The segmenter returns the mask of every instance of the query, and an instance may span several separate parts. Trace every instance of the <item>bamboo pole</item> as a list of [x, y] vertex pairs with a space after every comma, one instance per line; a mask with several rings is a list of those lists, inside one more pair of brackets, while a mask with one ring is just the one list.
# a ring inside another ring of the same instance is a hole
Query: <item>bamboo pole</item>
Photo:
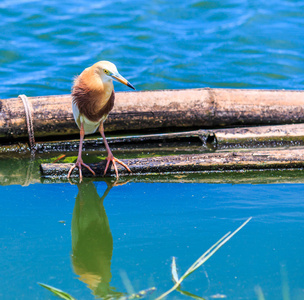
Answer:
[[[133, 159], [127, 159], [123, 160], [129, 167], [133, 174], [155, 174], [189, 172], [199, 172], [237, 170], [255, 170], [304, 168], [304, 150], [295, 148], [293, 149], [267, 150], [253, 151], [223, 152], [171, 156], [154, 157]], [[58, 163], [54, 164], [41, 164], [41, 173], [43, 177], [56, 176], [54, 177], [66, 176], [70, 168], [74, 164], [64, 163]], [[89, 164], [96, 174], [96, 176], [103, 176], [106, 160], [96, 164]], [[128, 171], [119, 166], [120, 175], [129, 175]], [[84, 176], [93, 176], [88, 170], [83, 168], [83, 172]], [[107, 175], [114, 175], [113, 171], [109, 171]], [[73, 172], [72, 176], [78, 176], [78, 172]]]
[[[241, 127], [220, 129], [198, 130], [182, 132], [155, 134], [151, 134], [120, 137], [113, 137], [107, 138], [109, 144], [112, 150], [121, 151], [128, 150], [143, 151], [146, 149], [153, 151], [158, 149], [162, 151], [166, 149], [179, 147], [177, 148], [181, 149], [185, 147], [189, 149], [196, 147], [203, 147], [202, 150], [209, 147], [208, 143], [213, 145], [213, 149], [237, 148], [246, 147], [260, 147], [297, 146], [304, 145], [304, 124], [290, 124], [286, 125], [269, 126]], [[70, 151], [77, 149], [79, 142], [78, 140], [64, 142], [66, 141], [57, 142], [43, 143], [37, 144], [38, 148], [46, 150], [51, 149]], [[85, 139], [83, 149], [88, 151], [93, 150], [104, 151], [105, 149], [102, 138], [96, 139]]]
[[[253, 148], [277, 147], [288, 146], [299, 146], [304, 145], [304, 124], [290, 124], [288, 125], [267, 126], [247, 127], [241, 127], [220, 129], [198, 130], [182, 132], [155, 134], [150, 134], [107, 138], [109, 144], [112, 150], [117, 151], [126, 151], [130, 152], [147, 151], [151, 152], [160, 151], [184, 151], [186, 148], [188, 151], [195, 150], [205, 150], [211, 147], [212, 149]], [[36, 145], [37, 151], [41, 153], [46, 152], [69, 152], [78, 151], [79, 140], [39, 142]], [[83, 151], [105, 151], [104, 143], [101, 137], [96, 138], [85, 138], [83, 145]], [[24, 153], [27, 149], [25, 144], [20, 143], [9, 146], [4, 146], [0, 147], [0, 154], [15, 152], [20, 152]]]
[[292, 146], [297, 146], [304, 145], [304, 124], [290, 124], [288, 125], [267, 126], [249, 127], [245, 127], [229, 128], [212, 130], [209, 136], [209, 141], [212, 142], [212, 133], [214, 136], [214, 141], [217, 145], [217, 149], [233, 148], [252, 147], [269, 147]]
[[[304, 91], [266, 90], [210, 89], [190, 89], [188, 90], [175, 90], [132, 92], [121, 92], [116, 94], [115, 105], [106, 122], [105, 127], [106, 131], [122, 131], [126, 132], [142, 130], [162, 130], [166, 129], [181, 130], [181, 128], [212, 128], [242, 125], [266, 125], [300, 123], [304, 123]], [[29, 97], [28, 101], [33, 121], [35, 137], [51, 138], [55, 136], [69, 136], [79, 133], [72, 116], [70, 94], [60, 96]], [[0, 99], [0, 140], [13, 140], [17, 138], [27, 138], [28, 134], [24, 104], [20, 98]]]

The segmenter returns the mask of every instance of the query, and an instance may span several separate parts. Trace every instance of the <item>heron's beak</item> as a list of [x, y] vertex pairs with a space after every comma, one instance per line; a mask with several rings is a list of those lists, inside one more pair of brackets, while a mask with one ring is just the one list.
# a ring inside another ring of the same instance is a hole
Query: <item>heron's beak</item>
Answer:
[[131, 88], [135, 90], [135, 87], [122, 76], [118, 73], [115, 73], [111, 75], [112, 78], [122, 83]]

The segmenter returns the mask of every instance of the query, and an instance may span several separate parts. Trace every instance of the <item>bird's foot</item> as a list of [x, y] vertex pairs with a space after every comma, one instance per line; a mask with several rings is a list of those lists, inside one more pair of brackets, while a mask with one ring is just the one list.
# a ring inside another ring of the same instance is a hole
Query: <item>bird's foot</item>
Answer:
[[70, 176], [75, 167], [78, 167], [79, 173], [79, 181], [81, 184], [82, 180], [82, 170], [81, 166], [82, 166], [86, 167], [95, 177], [95, 172], [86, 164], [85, 164], [81, 158], [78, 158], [76, 162], [70, 169], [68, 173], [67, 178], [69, 179]]
[[129, 167], [124, 163], [116, 158], [112, 155], [108, 155], [107, 159], [107, 163], [104, 171], [104, 176], [107, 172], [108, 168], [110, 164], [110, 162], [112, 162], [116, 175], [117, 180], [119, 178], [118, 171], [116, 164], [117, 163], [121, 165], [128, 170], [128, 172], [132, 173]]

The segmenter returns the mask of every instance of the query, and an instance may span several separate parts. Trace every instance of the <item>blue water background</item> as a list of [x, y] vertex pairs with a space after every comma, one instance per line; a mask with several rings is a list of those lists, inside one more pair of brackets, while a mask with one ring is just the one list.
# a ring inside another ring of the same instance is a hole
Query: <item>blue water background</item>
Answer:
[[[135, 290], [156, 286], [159, 290], [153, 295], [159, 294], [172, 286], [170, 269], [171, 257], [176, 256], [180, 274], [185, 271], [199, 256], [228, 231], [236, 229], [247, 217], [252, 216], [250, 223], [235, 236], [206, 263], [202, 268], [187, 279], [183, 287], [190, 292], [206, 297], [218, 294], [226, 295], [228, 299], [257, 299], [254, 289], [259, 285], [262, 289], [267, 299], [281, 299], [282, 287], [281, 269], [283, 264], [287, 273], [291, 299], [303, 299], [304, 251], [304, 206], [303, 202], [304, 184], [239, 185], [225, 184], [128, 183], [111, 189], [104, 201], [104, 205], [113, 239], [113, 252], [111, 264], [112, 281], [111, 285], [121, 292], [127, 292], [121, 277], [121, 270], [125, 271]], [[63, 289], [79, 299], [93, 299], [89, 290], [83, 282], [79, 281], [73, 271], [71, 260], [72, 251], [71, 230], [72, 215], [78, 190], [77, 185], [63, 184], [43, 185], [37, 184], [26, 187], [10, 186], [1, 188], [0, 213], [1, 224], [0, 229], [1, 245], [0, 266], [0, 299], [51, 299], [49, 292], [38, 286], [36, 282], [43, 282]], [[106, 188], [106, 182], [95, 182], [94, 187], [101, 198]], [[187, 299], [175, 292], [169, 299]]]
[[[180, 1], [167, 0], [139, 1], [116, 0], [94, 1], [79, 0], [75, 1], [3, 0], [0, 4], [0, 89], [1, 98], [14, 97], [21, 93], [31, 96], [69, 93], [73, 78], [85, 68], [100, 60], [109, 60], [115, 63], [122, 74], [140, 90], [191, 88], [204, 87], [294, 89], [303, 89], [304, 51], [304, 2], [293, 0], [254, 0], [200, 1], [196, 0]], [[116, 84], [116, 90], [128, 90], [120, 84]]]

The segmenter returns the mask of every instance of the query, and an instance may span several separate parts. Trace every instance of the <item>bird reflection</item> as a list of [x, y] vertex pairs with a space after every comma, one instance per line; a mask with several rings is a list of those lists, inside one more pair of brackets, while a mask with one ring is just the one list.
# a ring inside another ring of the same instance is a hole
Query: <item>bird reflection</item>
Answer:
[[113, 240], [108, 220], [103, 202], [113, 186], [112, 182], [106, 181], [107, 187], [102, 197], [99, 197], [95, 186], [93, 182], [83, 182], [77, 185], [79, 191], [77, 196], [73, 213], [72, 224], [72, 262], [75, 274], [79, 275], [79, 280], [83, 281], [92, 291], [95, 296], [107, 299], [121, 297], [124, 293], [117, 292], [114, 288], [110, 286], [111, 276], [111, 261], [113, 249]]

